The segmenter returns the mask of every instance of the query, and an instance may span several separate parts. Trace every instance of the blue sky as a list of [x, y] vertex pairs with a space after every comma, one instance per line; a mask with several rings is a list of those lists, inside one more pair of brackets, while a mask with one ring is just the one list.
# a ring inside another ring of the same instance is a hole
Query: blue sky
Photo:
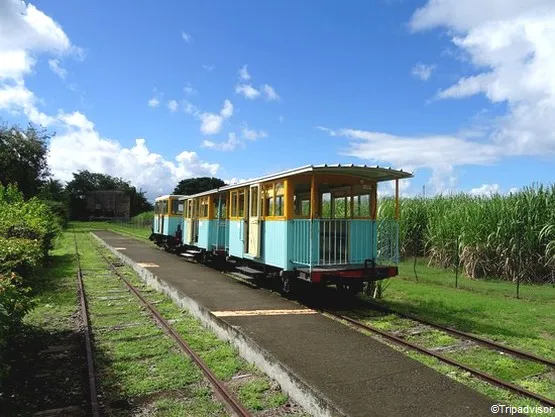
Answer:
[[554, 43], [555, 5], [547, 0], [470, 0], [462, 4], [455, 0], [436, 1], [382, 0], [344, 2], [167, 1], [163, 2], [101, 1], [79, 3], [37, 1], [20, 5], [16, 0], [0, 0], [0, 12], [13, 23], [0, 32], [0, 56], [7, 57], [0, 66], [0, 118], [8, 122], [39, 122], [58, 134], [52, 141], [50, 161], [54, 175], [66, 181], [76, 169], [88, 169], [125, 177], [153, 195], [170, 192], [181, 177], [213, 174], [227, 180], [249, 178], [310, 163], [365, 163], [414, 170], [417, 177], [406, 183], [402, 191], [408, 195], [420, 193], [425, 185], [429, 193], [460, 191], [479, 193], [504, 192], [536, 182], [552, 182], [555, 154], [555, 84], [549, 74], [555, 63], [546, 45]]

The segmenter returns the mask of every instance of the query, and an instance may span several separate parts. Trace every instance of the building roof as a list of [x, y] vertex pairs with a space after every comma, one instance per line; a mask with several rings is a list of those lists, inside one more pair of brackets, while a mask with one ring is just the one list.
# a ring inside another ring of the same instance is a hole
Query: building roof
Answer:
[[237, 184], [229, 185], [190, 196], [183, 196], [181, 199], [189, 197], [196, 197], [213, 194], [221, 191], [225, 191], [240, 188], [263, 182], [275, 180], [296, 175], [311, 173], [320, 174], [337, 174], [353, 176], [380, 182], [414, 177], [412, 173], [401, 170], [376, 166], [359, 165], [351, 164], [335, 164], [331, 165], [325, 164], [319, 165], [308, 165], [253, 179], [248, 180]]
[[166, 200], [170, 198], [177, 198], [178, 200], [188, 196], [180, 195], [164, 195], [156, 198], [155, 201]]

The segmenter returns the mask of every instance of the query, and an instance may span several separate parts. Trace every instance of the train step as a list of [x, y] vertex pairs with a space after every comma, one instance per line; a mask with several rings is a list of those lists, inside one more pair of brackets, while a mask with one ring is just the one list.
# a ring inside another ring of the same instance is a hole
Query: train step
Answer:
[[188, 250], [185, 252], [193, 255], [198, 255], [202, 253], [202, 251], [200, 250], [196, 250], [190, 249], [192, 250]]
[[180, 256], [182, 256], [186, 258], [193, 258], [197, 255], [186, 252], [182, 252], [184, 253], [180, 253]]
[[247, 274], [256, 275], [263, 274], [263, 272], [253, 268], [251, 268], [247, 266], [241, 266], [234, 268], [236, 269], [243, 272]]
[[255, 277], [251, 276], [238, 272], [231, 272], [230, 275], [237, 278], [242, 280], [246, 280], [251, 281], [255, 279]]

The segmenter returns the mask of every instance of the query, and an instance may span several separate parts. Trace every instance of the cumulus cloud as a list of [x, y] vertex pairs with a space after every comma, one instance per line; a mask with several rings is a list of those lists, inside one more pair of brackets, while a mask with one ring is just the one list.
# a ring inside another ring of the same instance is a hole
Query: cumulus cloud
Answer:
[[60, 60], [56, 59], [51, 59], [48, 61], [49, 67], [57, 76], [63, 80], [65, 80], [65, 79], [67, 75], [67, 70], [60, 66]]
[[208, 135], [213, 135], [218, 133], [221, 131], [224, 121], [232, 116], [233, 112], [233, 105], [230, 101], [226, 99], [224, 103], [223, 107], [219, 114], [205, 112], [205, 113], [200, 114], [201, 125], [200, 129], [203, 134]]
[[148, 101], [148, 106], [152, 108], [155, 108], [159, 106], [160, 102], [160, 100], [156, 97], [154, 97], [149, 100]]
[[273, 87], [267, 84], [265, 84], [262, 86], [262, 90], [268, 100], [272, 101], [274, 100], [278, 100], [279, 98], [279, 96]]
[[241, 84], [236, 86], [235, 91], [236, 93], [241, 95], [248, 99], [255, 99], [260, 96], [261, 92], [252, 86], [253, 85], [247, 84]]
[[453, 170], [455, 166], [470, 165], [488, 165], [500, 160], [500, 151], [497, 146], [476, 141], [467, 140], [456, 136], [444, 135], [414, 137], [408, 136], [399, 136], [385, 133], [351, 129], [342, 129], [336, 130], [321, 126], [316, 127], [333, 137], [343, 137], [349, 139], [349, 148], [344, 150], [343, 154], [349, 156], [367, 160], [374, 164], [392, 164], [394, 168], [399, 168], [410, 171], [421, 168], [427, 168], [432, 170], [432, 176], [430, 181], [436, 192], [444, 192], [454, 187], [456, 180]]
[[188, 84], [184, 87], [184, 93], [188, 95], [192, 95], [196, 94], [197, 91], [194, 89], [190, 83], [186, 83]]
[[173, 113], [177, 111], [178, 109], [178, 104], [176, 100], [169, 100], [167, 104], [168, 109]]
[[499, 194], [500, 192], [500, 188], [499, 184], [482, 184], [481, 186], [476, 188], [472, 188], [469, 192], [469, 194], [476, 196], [491, 196], [495, 194]]
[[95, 128], [94, 123], [83, 114], [78, 112], [60, 114], [57, 119], [62, 131], [51, 140], [48, 162], [54, 176], [64, 181], [72, 179], [72, 173], [81, 170], [89, 170], [95, 172], [100, 172], [130, 180], [134, 185], [146, 191], [149, 198], [153, 198], [157, 195], [170, 192], [178, 181], [184, 178], [195, 176], [214, 176], [218, 171], [220, 165], [202, 161], [195, 152], [183, 151], [176, 156], [173, 161], [165, 159], [162, 155], [150, 151], [146, 144], [146, 140], [141, 138], [135, 140], [134, 146], [127, 148], [114, 140], [103, 138]]
[[254, 141], [258, 139], [267, 137], [268, 135], [266, 131], [262, 130], [250, 129], [246, 123], [242, 129], [242, 134], [243, 138], [248, 139], [246, 140]]
[[192, 41], [192, 37], [189, 33], [183, 32], [181, 34], [182, 38], [186, 43], [190, 43]]
[[492, 0], [485, 2], [478, 0], [430, 0], [426, 5], [415, 12], [410, 23], [413, 30], [418, 31], [436, 28], [445, 28], [451, 36], [452, 44], [458, 51], [466, 56], [476, 69], [476, 73], [462, 77], [454, 84], [439, 92], [438, 99], [461, 99], [482, 93], [491, 103], [506, 103], [509, 111], [500, 121], [490, 138], [515, 155], [555, 154], [555, 76], [555, 16], [555, 3], [551, 0]]
[[269, 101], [278, 100], [279, 96], [276, 91], [271, 85], [267, 84], [263, 84], [258, 88], [254, 87], [251, 83], [248, 83], [252, 78], [248, 70], [247, 64], [240, 68], [238, 72], [239, 84], [235, 88], [235, 93], [241, 95], [248, 99], [253, 100], [263, 96]]
[[421, 63], [417, 63], [411, 70], [411, 74], [415, 77], [423, 81], [427, 81], [431, 76], [434, 69], [435, 69], [435, 65], [426, 65]]
[[231, 151], [235, 150], [239, 146], [244, 146], [243, 142], [239, 140], [234, 132], [228, 133], [228, 140], [221, 142], [216, 142], [209, 140], [204, 140], [201, 144], [202, 147], [209, 149], [221, 151]]
[[251, 77], [248, 71], [246, 63], [242, 68], [239, 69], [239, 79], [243, 81], [247, 81], [251, 79]]
[[[60, 25], [33, 5], [16, 0], [1, 0], [0, 5], [0, 109], [16, 114], [24, 114], [31, 122], [48, 126], [53, 122], [53, 118], [44, 114], [37, 109], [38, 98], [26, 87], [24, 79], [34, 68], [39, 54], [82, 56], [82, 51], [72, 44]], [[57, 68], [61, 70], [58, 64]]]
[[403, 136], [369, 130], [317, 128], [331, 136], [348, 138], [349, 144], [344, 154], [384, 164], [392, 164], [409, 170], [421, 168], [431, 169], [432, 175], [430, 181], [437, 191], [452, 189], [456, 184], [455, 168], [462, 165], [482, 165], [495, 163], [503, 158], [514, 156], [554, 156], [555, 152], [555, 25], [555, 3], [551, 0], [464, 0], [430, 0], [413, 14], [409, 25], [414, 32], [440, 28], [446, 31], [457, 54], [464, 56], [473, 67], [472, 73], [464, 75], [455, 83], [440, 90], [436, 99], [462, 99], [482, 93], [491, 103], [506, 103], [507, 113], [499, 118], [492, 119], [475, 129], [444, 135]]

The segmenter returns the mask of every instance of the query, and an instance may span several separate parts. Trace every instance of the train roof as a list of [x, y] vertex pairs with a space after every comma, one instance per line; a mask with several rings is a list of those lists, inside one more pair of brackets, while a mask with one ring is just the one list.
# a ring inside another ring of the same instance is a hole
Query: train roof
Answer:
[[225, 186], [189, 196], [183, 196], [181, 199], [189, 197], [196, 197], [213, 194], [218, 192], [240, 188], [259, 183], [297, 175], [310, 173], [327, 174], [340, 174], [353, 176], [380, 182], [414, 177], [412, 173], [401, 170], [397, 170], [390, 168], [375, 166], [348, 164], [323, 164], [319, 165], [308, 165], [257, 178], [252, 179], [239, 183]]
[[177, 198], [178, 200], [184, 198], [188, 196], [182, 195], [164, 195], [156, 198], [155, 201], [166, 200], [170, 198]]

